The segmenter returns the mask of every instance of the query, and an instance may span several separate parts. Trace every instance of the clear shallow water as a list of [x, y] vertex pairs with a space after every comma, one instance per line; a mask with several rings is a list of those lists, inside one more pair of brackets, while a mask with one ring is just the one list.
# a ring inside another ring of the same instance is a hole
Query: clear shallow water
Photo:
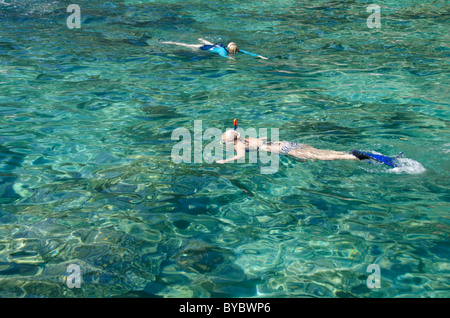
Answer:
[[[67, 1], [9, 1], [0, 1], [0, 234], [0, 297], [103, 297], [124, 296], [213, 297], [449, 297], [449, 110], [448, 103], [449, 55], [448, 8], [442, 0], [424, 4], [418, 1], [380, 2], [382, 29], [367, 29], [367, 1], [307, 1], [224, 2], [170, 1], [78, 1], [82, 10], [82, 29], [67, 29]], [[303, 162], [281, 156], [279, 171], [271, 175], [260, 174], [260, 164], [175, 164], [169, 157], [175, 142], [170, 139], [173, 130], [181, 126], [193, 131], [193, 120], [202, 120], [204, 130], [211, 127], [227, 129], [237, 116], [240, 127], [279, 128], [281, 139], [308, 143], [318, 148], [341, 150], [361, 149], [394, 156], [403, 151], [402, 166], [394, 169], [360, 162]], [[267, 61], [241, 56], [231, 61], [203, 52], [160, 44], [163, 39], [195, 44], [200, 36], [214, 42], [236, 41], [243, 49], [269, 57]], [[80, 264], [83, 280], [80, 290], [67, 288], [64, 277], [68, 264]], [[366, 266], [377, 263], [381, 269], [381, 289], [368, 289]]]

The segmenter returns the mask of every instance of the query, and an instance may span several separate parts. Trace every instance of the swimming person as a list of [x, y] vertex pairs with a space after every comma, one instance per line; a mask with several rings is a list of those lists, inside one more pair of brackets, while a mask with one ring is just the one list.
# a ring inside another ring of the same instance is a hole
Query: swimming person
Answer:
[[248, 137], [243, 140], [242, 141], [241, 136], [236, 130], [236, 120], [235, 123], [235, 130], [228, 130], [222, 134], [222, 144], [229, 144], [234, 143], [234, 148], [237, 154], [233, 157], [225, 160], [217, 160], [216, 162], [221, 164], [244, 158], [247, 151], [262, 151], [286, 154], [304, 160], [358, 160], [373, 159], [389, 166], [394, 167], [398, 166], [394, 162], [392, 158], [385, 156], [353, 150], [349, 153], [339, 151], [319, 149], [310, 146], [306, 144], [286, 141], [269, 142], [264, 138], [258, 138]]
[[234, 42], [230, 42], [226, 47], [222, 44], [214, 44], [206, 40], [199, 38], [198, 40], [204, 44], [188, 44], [176, 42], [168, 41], [161, 42], [161, 43], [177, 45], [195, 49], [206, 50], [218, 54], [223, 57], [234, 58], [229, 55], [234, 55], [237, 53], [242, 53], [247, 54], [254, 57], [258, 57], [262, 59], [267, 59], [267, 58], [238, 48], [238, 47]]

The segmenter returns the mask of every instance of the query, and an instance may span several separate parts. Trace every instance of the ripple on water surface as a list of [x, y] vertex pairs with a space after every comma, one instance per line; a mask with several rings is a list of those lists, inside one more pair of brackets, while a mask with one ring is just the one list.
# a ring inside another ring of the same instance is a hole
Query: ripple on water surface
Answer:
[[[391, 297], [448, 297], [449, 250], [448, 193], [448, 46], [445, 7], [437, 3], [389, 2], [382, 5], [382, 28], [367, 29], [367, 4], [283, 1], [250, 2], [216, 1], [200, 5], [195, 1], [77, 1], [82, 9], [82, 28], [66, 29], [67, 3], [59, 1], [0, 1], [0, 56], [0, 297]], [[194, 136], [194, 120], [202, 120], [202, 128], [231, 129], [234, 117], [242, 128], [278, 128], [282, 140], [303, 142], [318, 148], [348, 151], [355, 149], [397, 157], [398, 167], [355, 161], [301, 161], [281, 155], [278, 170], [272, 174], [261, 174], [261, 163], [229, 164], [190, 163], [176, 164], [171, 159], [173, 129], [184, 127]], [[233, 60], [177, 46], [163, 45], [162, 40], [195, 43], [200, 36], [214, 43], [237, 42], [241, 48], [270, 58], [263, 60], [240, 54]], [[78, 263], [83, 279], [81, 289], [67, 288], [67, 267]], [[380, 265], [382, 289], [371, 289], [366, 285], [369, 264]]]

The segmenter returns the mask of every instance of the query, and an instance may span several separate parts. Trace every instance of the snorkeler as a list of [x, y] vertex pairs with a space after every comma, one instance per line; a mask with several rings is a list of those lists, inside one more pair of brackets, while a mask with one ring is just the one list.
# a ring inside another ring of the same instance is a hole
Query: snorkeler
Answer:
[[199, 38], [198, 40], [204, 44], [188, 44], [176, 42], [168, 41], [161, 42], [161, 43], [178, 45], [195, 49], [206, 50], [210, 51], [210, 52], [218, 54], [222, 57], [234, 58], [231, 56], [228, 55], [234, 55], [237, 53], [242, 53], [247, 54], [254, 57], [258, 57], [262, 59], [269, 59], [267, 58], [238, 48], [238, 47], [234, 42], [230, 42], [226, 47], [222, 44], [214, 44], [206, 40]]
[[372, 159], [392, 167], [397, 167], [392, 158], [386, 156], [352, 150], [350, 153], [339, 151], [319, 149], [310, 146], [306, 144], [286, 141], [269, 142], [264, 138], [256, 138], [248, 137], [242, 140], [240, 135], [236, 130], [237, 125], [235, 119], [235, 130], [228, 130], [222, 134], [222, 143], [225, 144], [234, 143], [234, 148], [237, 154], [233, 157], [225, 160], [217, 160], [216, 162], [221, 164], [239, 159], [245, 157], [246, 151], [262, 151], [286, 154], [304, 160], [359, 160]]

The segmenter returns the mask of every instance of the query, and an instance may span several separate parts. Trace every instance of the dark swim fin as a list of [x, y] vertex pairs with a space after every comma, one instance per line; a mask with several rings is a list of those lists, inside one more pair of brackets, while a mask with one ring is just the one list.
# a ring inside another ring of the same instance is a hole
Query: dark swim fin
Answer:
[[387, 165], [394, 168], [398, 166], [394, 161], [392, 158], [382, 155], [375, 154], [364, 152], [353, 150], [349, 153], [361, 160], [363, 160], [372, 159]]

